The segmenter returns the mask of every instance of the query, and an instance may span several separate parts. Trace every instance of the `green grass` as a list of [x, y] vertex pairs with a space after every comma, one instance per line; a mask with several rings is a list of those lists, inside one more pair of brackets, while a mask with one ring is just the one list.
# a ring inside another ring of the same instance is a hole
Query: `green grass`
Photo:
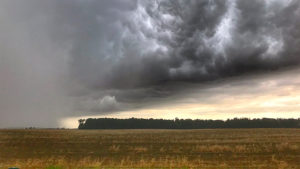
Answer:
[[212, 130], [0, 130], [0, 168], [6, 168], [16, 166], [20, 168], [31, 169], [85, 169], [108, 168], [212, 168], [228, 168], [232, 169], [237, 168], [300, 168], [300, 129], [214, 129]]

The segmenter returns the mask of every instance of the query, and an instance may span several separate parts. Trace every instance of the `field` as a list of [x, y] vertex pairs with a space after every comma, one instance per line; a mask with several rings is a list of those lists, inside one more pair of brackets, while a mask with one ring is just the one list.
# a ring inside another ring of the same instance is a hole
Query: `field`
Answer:
[[36, 129], [28, 130], [0, 130], [0, 169], [16, 166], [22, 169], [75, 169], [117, 168], [218, 168], [239, 169], [250, 168], [260, 169], [263, 168], [300, 168], [300, 129], [223, 129], [201, 130], [40, 130]]

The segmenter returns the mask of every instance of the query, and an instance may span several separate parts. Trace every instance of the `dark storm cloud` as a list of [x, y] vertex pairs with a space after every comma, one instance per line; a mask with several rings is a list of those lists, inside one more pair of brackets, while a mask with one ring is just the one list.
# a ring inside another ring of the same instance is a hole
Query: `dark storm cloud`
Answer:
[[[71, 68], [73, 77], [90, 88], [97, 89], [124, 89], [164, 84], [174, 81], [204, 81], [261, 70], [270, 70], [298, 63], [299, 43], [299, 1], [283, 2], [276, 1], [268, 4], [264, 1], [162, 1], [148, 2], [140, 1], [133, 10], [124, 12], [122, 16], [111, 17], [110, 12], [98, 13], [88, 12], [87, 21], [70, 23], [70, 27], [81, 28], [73, 35], [78, 38], [73, 42]], [[91, 6], [86, 8], [91, 11], [98, 6], [91, 2]], [[69, 16], [79, 15], [77, 10], [72, 15], [68, 10]]]
[[[23, 72], [34, 73], [26, 87], [34, 86], [42, 91], [53, 94], [53, 98], [45, 99], [46, 104], [58, 95], [62, 95], [75, 104], [75, 110], [69, 111], [83, 111], [108, 113], [143, 106], [161, 98], [167, 98], [186, 89], [186, 82], [200, 83], [257, 72], [262, 72], [299, 64], [300, 42], [300, 2], [296, 0], [272, 0], [268, 1], [258, 0], [160, 0], [154, 1], [132, 0], [51, 0], [5, 1], [1, 3], [1, 16], [0, 41], [2, 45], [1, 52], [1, 80], [7, 80], [7, 87], [11, 83], [24, 83]], [[50, 90], [43, 88], [45, 80], [50, 78], [50, 82], [56, 86]], [[2, 101], [13, 92], [0, 95]], [[29, 69], [27, 63], [34, 62], [33, 70]], [[56, 116], [71, 116], [71, 112]], [[25, 91], [24, 97], [31, 94], [26, 93], [35, 89]], [[31, 85], [32, 81], [44, 83]], [[6, 72], [17, 72], [16, 75]], [[31, 116], [39, 115], [33, 112]], [[25, 60], [20, 59], [24, 55]], [[5, 83], [1, 83], [2, 89]], [[14, 111], [7, 108], [7, 111]]]
[[[273, 70], [299, 63], [299, 56], [300, 22], [299, 1], [245, 1], [239, 0], [223, 1], [194, 1], [139, 1], [126, 11], [122, 11], [122, 15], [113, 17], [108, 13], [100, 15], [101, 20], [96, 20], [98, 14], [88, 13], [87, 23], [70, 23], [71, 27], [80, 28], [81, 33], [74, 34], [75, 37], [79, 36], [78, 40], [73, 42], [71, 68], [72, 78], [86, 87], [92, 92], [99, 91], [110, 91], [108, 95], [116, 96], [116, 99], [122, 102], [134, 102], [153, 98], [166, 97], [182, 88], [175, 82], [200, 82], [256, 72]], [[97, 8], [96, 5], [91, 5], [89, 9]]]

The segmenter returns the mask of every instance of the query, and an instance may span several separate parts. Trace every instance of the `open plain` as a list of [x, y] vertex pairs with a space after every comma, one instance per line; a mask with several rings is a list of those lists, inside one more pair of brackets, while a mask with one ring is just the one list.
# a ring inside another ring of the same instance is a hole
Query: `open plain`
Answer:
[[239, 168], [300, 168], [300, 129], [218, 129], [196, 130], [54, 130], [32, 129], [2, 129], [0, 132], [0, 168], [6, 169], [13, 166], [26, 169], [76, 169], [117, 168], [226, 168], [230, 169]]

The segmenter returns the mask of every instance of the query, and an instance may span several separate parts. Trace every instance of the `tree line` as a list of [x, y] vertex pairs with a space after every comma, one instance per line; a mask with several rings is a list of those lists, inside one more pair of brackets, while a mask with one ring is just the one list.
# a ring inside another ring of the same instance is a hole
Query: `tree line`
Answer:
[[279, 119], [265, 118], [259, 119], [237, 118], [225, 120], [202, 120], [198, 119], [194, 120], [190, 119], [179, 119], [177, 118], [173, 120], [159, 119], [151, 119], [153, 118], [148, 119], [132, 118], [127, 119], [105, 118], [90, 118], [86, 119], [80, 119], [78, 129], [206, 129], [229, 128], [300, 128], [300, 118], [296, 119]]

